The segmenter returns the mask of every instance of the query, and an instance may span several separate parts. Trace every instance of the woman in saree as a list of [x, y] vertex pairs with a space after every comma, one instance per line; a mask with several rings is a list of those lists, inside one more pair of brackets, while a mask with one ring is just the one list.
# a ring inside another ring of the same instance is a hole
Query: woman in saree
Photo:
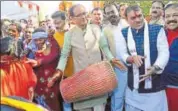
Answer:
[[36, 85], [36, 76], [34, 73], [31, 65], [26, 63], [26, 59], [27, 60], [25, 57], [21, 57], [22, 50], [21, 46], [18, 41], [11, 37], [4, 37], [6, 38], [2, 38], [0, 44], [1, 47], [0, 52], [0, 65], [1, 83], [1, 97], [8, 96], [17, 96], [22, 97], [28, 100], [32, 100], [33, 98], [33, 92]]

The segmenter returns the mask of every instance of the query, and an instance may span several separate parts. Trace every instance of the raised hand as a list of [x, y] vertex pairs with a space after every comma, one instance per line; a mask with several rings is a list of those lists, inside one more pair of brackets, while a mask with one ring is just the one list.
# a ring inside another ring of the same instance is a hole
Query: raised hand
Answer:
[[145, 56], [135, 55], [136, 56], [131, 56], [127, 58], [127, 62], [130, 63], [134, 64], [138, 67], [140, 67], [143, 63], [143, 59], [147, 58]]

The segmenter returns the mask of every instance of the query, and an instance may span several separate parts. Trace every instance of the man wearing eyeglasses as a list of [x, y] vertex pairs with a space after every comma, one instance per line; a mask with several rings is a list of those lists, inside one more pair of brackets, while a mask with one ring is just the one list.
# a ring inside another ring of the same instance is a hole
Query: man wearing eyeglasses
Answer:
[[153, 24], [164, 25], [163, 12], [164, 5], [163, 2], [159, 1], [154, 1], [152, 2], [151, 13], [151, 18], [149, 22], [149, 24]]
[[[100, 37], [101, 31], [99, 26], [94, 24], [89, 24], [88, 22], [86, 8], [82, 5], [79, 4], [72, 6], [70, 10], [69, 11], [71, 17], [76, 26], [75, 25], [72, 29], [65, 33], [65, 36], [63, 48], [56, 72], [48, 84], [48, 87], [51, 87], [59, 77], [64, 70], [67, 62], [66, 62], [71, 51], [72, 53], [74, 64], [74, 73], [78, 72], [92, 64], [102, 61], [102, 56], [100, 48], [104, 51], [106, 55], [112, 62], [113, 58], [113, 57], [110, 51], [109, 50], [108, 45], [102, 41], [100, 43]], [[74, 109], [78, 111], [104, 111], [105, 109], [106, 101], [108, 97], [108, 94], [102, 96], [78, 102], [74, 102]], [[121, 63], [121, 68], [125, 67]]]

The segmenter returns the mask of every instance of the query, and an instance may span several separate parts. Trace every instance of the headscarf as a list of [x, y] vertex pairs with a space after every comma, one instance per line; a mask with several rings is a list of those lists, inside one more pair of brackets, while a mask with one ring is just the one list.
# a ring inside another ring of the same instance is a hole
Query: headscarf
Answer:
[[[46, 32], [37, 32], [33, 34], [32, 35], [32, 40], [27, 47], [29, 49], [33, 52], [37, 51], [38, 49], [34, 41], [35, 39], [39, 39], [42, 38], [47, 39], [48, 37], [48, 33]], [[46, 40], [45, 44], [49, 44], [50, 43]]]
[[48, 33], [46, 32], [37, 32], [33, 34], [32, 35], [32, 40], [37, 39], [44, 38], [48, 38]]

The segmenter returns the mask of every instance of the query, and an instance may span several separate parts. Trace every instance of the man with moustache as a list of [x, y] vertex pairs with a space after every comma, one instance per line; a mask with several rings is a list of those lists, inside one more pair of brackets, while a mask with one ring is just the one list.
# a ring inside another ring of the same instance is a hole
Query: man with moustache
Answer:
[[[64, 71], [67, 60], [70, 53], [71, 51], [72, 53], [74, 64], [74, 73], [78, 72], [92, 64], [102, 61], [101, 51], [100, 48], [103, 49], [103, 50], [109, 59], [112, 63], [115, 63], [114, 58], [113, 60], [112, 55], [110, 52], [106, 43], [100, 42], [100, 37], [101, 31], [99, 27], [97, 25], [93, 24], [88, 24], [86, 8], [82, 5], [80, 4], [76, 4], [71, 7], [69, 11], [71, 17], [75, 23], [76, 26], [72, 28], [72, 29], [65, 33], [65, 38], [63, 48], [58, 66], [55, 76], [50, 80], [48, 85], [51, 86], [54, 84], [55, 80], [59, 78], [63, 71]], [[73, 103], [74, 105], [74, 109], [78, 111], [104, 111], [105, 109], [106, 99], [107, 101], [108, 96], [106, 93], [105, 95], [98, 97], [93, 98]], [[120, 63], [121, 68], [125, 67], [119, 62], [116, 63]]]
[[149, 22], [149, 24], [155, 24], [164, 25], [164, 21], [163, 16], [164, 13], [163, 12], [164, 5], [162, 1], [154, 1], [152, 2], [151, 13], [151, 18]]
[[126, 111], [168, 111], [166, 94], [164, 88], [164, 87], [161, 83], [162, 73], [169, 59], [169, 52], [167, 40], [165, 32], [162, 26], [158, 25], [153, 25], [147, 24], [146, 20], [144, 23], [144, 18], [141, 10], [139, 6], [135, 5], [136, 6], [129, 6], [126, 10], [126, 14], [127, 20], [130, 26], [130, 27], [122, 29], [122, 33], [118, 33], [118, 37], [120, 37], [121, 38], [116, 40], [116, 46], [120, 52], [121, 57], [124, 62], [128, 65], [128, 86], [126, 89]]
[[167, 34], [168, 42], [169, 44], [170, 56], [168, 64], [165, 69], [164, 74], [164, 81], [162, 82], [165, 82], [167, 86], [166, 91], [168, 103], [169, 111], [178, 111], [178, 4], [170, 4], [166, 6], [165, 11], [165, 23]]
[[[108, 43], [110, 50], [112, 54], [115, 58], [121, 59], [119, 53], [116, 54], [115, 37], [114, 39], [115, 34], [117, 38], [120, 38], [117, 36], [119, 32], [120, 33], [121, 33], [121, 29], [126, 27], [125, 25], [124, 27], [120, 20], [119, 13], [115, 4], [109, 4], [104, 6], [104, 12], [108, 18], [108, 19], [110, 22], [110, 24], [103, 29], [102, 36], [102, 40], [106, 39]], [[111, 107], [112, 111], [122, 111], [124, 102], [124, 99], [125, 89], [127, 85], [127, 71], [120, 70], [120, 69], [115, 67], [115, 71], [117, 75], [118, 83], [118, 87], [112, 92], [111, 97]]]

